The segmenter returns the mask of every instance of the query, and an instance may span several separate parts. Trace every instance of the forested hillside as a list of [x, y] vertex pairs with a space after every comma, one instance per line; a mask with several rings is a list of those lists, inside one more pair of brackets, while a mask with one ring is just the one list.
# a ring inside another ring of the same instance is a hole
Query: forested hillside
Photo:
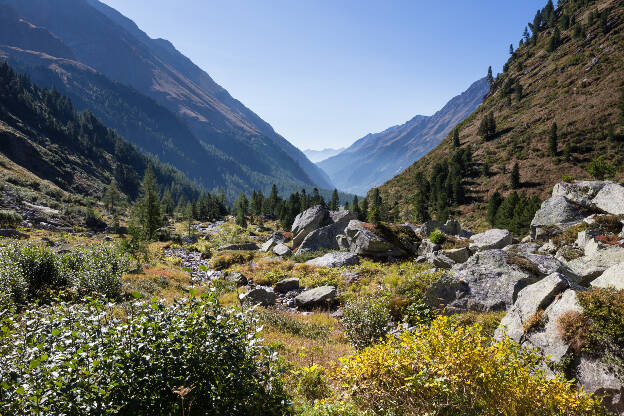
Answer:
[[[479, 228], [485, 227], [489, 200], [515, 194], [514, 199], [521, 199], [523, 194], [545, 199], [554, 184], [564, 179], [621, 178], [624, 164], [624, 2], [612, 0], [569, 0], [560, 2], [556, 9], [550, 1], [525, 28], [519, 43], [510, 44], [510, 57], [501, 75], [490, 77], [491, 89], [483, 104], [453, 131], [441, 145], [380, 188], [381, 196], [390, 206], [398, 201], [402, 216], [413, 219], [450, 213], [461, 216], [468, 223]], [[452, 160], [459, 158], [470, 159], [470, 168], [459, 174]], [[460, 181], [462, 189], [459, 196], [453, 189]]]

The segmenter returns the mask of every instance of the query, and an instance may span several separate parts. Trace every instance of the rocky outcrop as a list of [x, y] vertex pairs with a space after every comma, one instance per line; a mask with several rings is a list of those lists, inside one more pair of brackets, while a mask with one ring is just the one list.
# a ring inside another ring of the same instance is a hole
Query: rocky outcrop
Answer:
[[541, 277], [536, 267], [530, 263], [519, 262], [502, 250], [490, 250], [479, 252], [473, 255], [466, 263], [455, 265], [427, 290], [425, 297], [428, 304], [435, 308], [443, 308], [449, 313], [472, 311], [487, 311], [506, 310], [514, 303], [520, 290], [533, 283]]
[[295, 302], [296, 306], [302, 309], [309, 309], [317, 307], [326, 307], [332, 304], [337, 295], [336, 287], [332, 286], [323, 286], [308, 290], [306, 290], [295, 298]]
[[329, 212], [326, 208], [320, 205], [317, 205], [304, 211], [296, 216], [291, 229], [293, 236], [293, 247], [298, 247], [303, 241], [307, 235], [313, 231], [330, 223], [331, 219]]
[[477, 234], [470, 237], [471, 243], [469, 248], [473, 251], [481, 251], [498, 249], [502, 249], [512, 243], [513, 239], [511, 234], [508, 230], [492, 229], [483, 233]]
[[588, 208], [592, 206], [592, 201], [608, 182], [600, 181], [575, 181], [573, 182], [562, 182], [555, 185], [552, 192], [552, 197], [563, 197], [568, 201], [574, 204]]
[[359, 255], [371, 257], [403, 257], [408, 255], [407, 251], [397, 246], [371, 231], [360, 221], [352, 220], [345, 229], [345, 234], [348, 240], [349, 247], [350, 251]]
[[298, 253], [303, 253], [322, 250], [340, 250], [341, 248], [338, 241], [338, 236], [343, 235], [345, 229], [348, 223], [341, 222], [332, 224], [322, 227], [311, 232], [305, 237], [298, 250]]
[[454, 219], [449, 219], [444, 223], [434, 220], [430, 220], [426, 222], [416, 229], [417, 233], [424, 238], [428, 238], [431, 233], [437, 229], [448, 235], [451, 235], [466, 238], [471, 236], [473, 234], [468, 230], [464, 230], [458, 221]]
[[273, 249], [276, 245], [281, 244], [287, 242], [287, 239], [284, 233], [277, 231], [279, 232], [274, 232], [268, 240], [264, 243], [260, 249], [260, 251], [264, 252], [268, 252]]
[[599, 277], [591, 282], [591, 287], [604, 288], [611, 287], [620, 290], [624, 290], [624, 263], [620, 263], [613, 266], [608, 269]]
[[614, 183], [607, 183], [598, 193], [592, 201], [596, 208], [604, 212], [615, 215], [624, 215], [624, 187]]
[[587, 216], [588, 212], [577, 205], [570, 202], [563, 196], [555, 196], [544, 201], [531, 222], [531, 237], [535, 240], [541, 240], [549, 238], [560, 233], [567, 228], [571, 226], [579, 223]]
[[331, 252], [321, 257], [310, 260], [306, 262], [306, 264], [319, 267], [341, 267], [355, 265], [359, 264], [359, 257], [357, 254], [349, 252]]

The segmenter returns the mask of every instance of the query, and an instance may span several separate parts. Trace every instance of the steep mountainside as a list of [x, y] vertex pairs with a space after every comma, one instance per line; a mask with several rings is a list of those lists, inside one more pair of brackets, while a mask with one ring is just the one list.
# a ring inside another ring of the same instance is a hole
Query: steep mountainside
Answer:
[[[459, 125], [460, 147], [456, 149], [451, 135], [438, 147], [380, 188], [381, 196], [391, 205], [397, 201], [405, 218], [413, 218], [415, 192], [422, 178], [429, 178], [437, 162], [448, 159], [458, 151], [471, 150], [474, 170], [463, 179], [468, 197], [454, 212], [476, 227], [485, 228], [485, 213], [488, 201], [496, 190], [504, 196], [512, 192], [510, 176], [514, 165], [518, 164], [520, 181], [517, 191], [545, 199], [553, 186], [564, 177], [580, 179], [606, 175], [621, 178], [624, 161], [624, 124], [622, 90], [624, 86], [624, 2], [612, 0], [591, 1], [583, 0], [562, 1], [550, 21], [543, 22], [524, 38], [521, 46], [515, 51], [506, 65], [504, 73], [498, 76], [482, 106]], [[488, 135], [478, 130], [489, 113], [494, 115], [495, 131]], [[429, 212], [435, 216], [435, 201], [429, 201]], [[551, 140], [554, 131], [554, 147]]]
[[[137, 197], [141, 178], [148, 164], [152, 164], [159, 183], [164, 187], [170, 188], [175, 199], [184, 194], [188, 198], [198, 196], [201, 190], [178, 170], [142, 154], [133, 146], [104, 125], [90, 113], [77, 113], [68, 98], [53, 90], [42, 89], [33, 84], [24, 75], [18, 75], [5, 63], [0, 63], [0, 153], [9, 160], [43, 181], [47, 181], [68, 192], [82, 196], [100, 197], [105, 186], [115, 179], [124, 193], [131, 197]], [[2, 162], [0, 172], [10, 168], [9, 164]], [[11, 181], [21, 181], [22, 177], [12, 177]]]
[[[231, 96], [204, 72], [181, 54], [168, 41], [151, 39], [137, 28], [135, 24], [101, 3], [84, 0], [0, 0], [0, 4], [14, 8], [21, 17], [34, 25], [44, 27], [71, 49], [76, 61], [93, 69], [111, 80], [136, 89], [116, 95], [132, 95], [137, 92], [148, 96], [180, 118], [196, 138], [187, 138], [186, 142], [198, 141], [205, 151], [199, 152], [177, 149], [195, 165], [209, 166], [208, 171], [196, 179], [210, 188], [215, 183], [227, 187], [231, 194], [256, 188], [268, 190], [273, 182], [285, 190], [317, 185], [328, 189], [331, 185], [326, 175], [285, 139], [277, 134], [269, 125]], [[74, 80], [73, 85], [80, 84], [74, 92], [66, 85], [69, 95], [80, 96], [91, 87], [92, 81], [75, 82], [85, 76], [84, 72], [76, 75], [70, 72]], [[168, 131], [156, 131], [157, 135], [168, 137], [173, 146], [177, 147], [178, 137], [171, 137]], [[105, 119], [108, 108], [91, 108], [95, 113]], [[153, 148], [144, 149], [157, 155], [162, 152], [162, 142]], [[115, 95], [115, 92], [99, 90], [96, 94]], [[4, 39], [0, 39], [0, 43], [21, 48]], [[144, 142], [152, 140], [148, 135], [141, 138]], [[29, 74], [35, 66], [27, 66]], [[59, 69], [53, 66], [53, 70], [63, 75]], [[128, 136], [131, 141], [138, 143], [133, 136]], [[112, 124], [113, 129], [124, 127]], [[177, 167], [184, 168], [182, 164], [176, 162]], [[151, 119], [160, 117], [152, 114]]]
[[311, 162], [317, 163], [322, 161], [328, 158], [336, 155], [345, 150], [345, 148], [334, 149], [330, 148], [325, 148], [327, 149], [317, 150], [309, 149], [303, 150], [304, 153], [308, 158]]
[[333, 182], [339, 189], [359, 194], [365, 194], [370, 189], [383, 183], [399, 173], [439, 144], [451, 129], [476, 109], [489, 89], [485, 78], [476, 82], [465, 92], [449, 101], [442, 109], [430, 117], [417, 116], [402, 125], [392, 127], [382, 132], [365, 136], [339, 154], [319, 163], [320, 167], [328, 174]]

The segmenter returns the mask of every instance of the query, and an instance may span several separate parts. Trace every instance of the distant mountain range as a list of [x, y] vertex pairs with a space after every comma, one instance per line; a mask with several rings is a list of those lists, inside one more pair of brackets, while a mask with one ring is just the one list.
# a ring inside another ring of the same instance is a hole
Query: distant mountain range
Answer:
[[405, 124], [391, 127], [379, 133], [370, 134], [358, 140], [352, 145], [337, 155], [317, 163], [329, 176], [333, 183], [342, 191], [365, 195], [372, 187], [377, 187], [401, 172], [438, 145], [454, 127], [468, 116], [478, 107], [489, 90], [488, 82], [484, 77], [470, 86], [465, 92], [449, 101], [443, 108], [432, 116], [417, 115]]
[[327, 148], [321, 150], [317, 150], [309, 149], [303, 150], [303, 153], [307, 156], [310, 161], [317, 163], [322, 161], [328, 158], [336, 155], [345, 150], [345, 147], [337, 149]]
[[43, 86], [54, 87], [70, 97], [79, 110], [89, 109], [99, 118], [141, 149], [178, 168], [207, 189], [225, 187], [230, 198], [241, 192], [250, 192], [254, 189], [269, 190], [274, 182], [284, 193], [305, 187], [334, 188], [328, 176], [293, 145], [274, 131], [271, 126], [233, 97], [166, 40], [150, 38], [129, 19], [97, 0], [0, 0], [0, 55], [19, 71], [26, 71], [35, 82]]

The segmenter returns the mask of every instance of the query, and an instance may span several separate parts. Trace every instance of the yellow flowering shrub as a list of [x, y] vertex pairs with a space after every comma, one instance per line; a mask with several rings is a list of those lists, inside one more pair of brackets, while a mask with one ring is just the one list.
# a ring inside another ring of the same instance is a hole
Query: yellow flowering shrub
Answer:
[[388, 337], [386, 341], [344, 359], [343, 365], [334, 375], [362, 410], [369, 410], [377, 414], [416, 415], [503, 415], [512, 416], [529, 415], [534, 416], [567, 415], [572, 416], [605, 415], [606, 411], [601, 407], [599, 399], [576, 389], [572, 383], [559, 376], [551, 379], [541, 371], [543, 361], [536, 352], [522, 348], [507, 338], [496, 342], [484, 334], [480, 325], [462, 326], [453, 318], [441, 316], [435, 319], [430, 326], [422, 325], [399, 338]]

